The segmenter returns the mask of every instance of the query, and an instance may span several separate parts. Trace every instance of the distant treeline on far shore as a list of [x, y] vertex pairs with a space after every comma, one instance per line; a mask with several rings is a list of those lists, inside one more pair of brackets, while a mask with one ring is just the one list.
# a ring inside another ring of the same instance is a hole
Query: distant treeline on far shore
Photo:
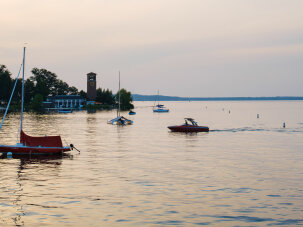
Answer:
[[266, 97], [185, 97], [169, 96], [145, 95], [133, 94], [132, 97], [133, 97], [133, 101], [278, 101], [289, 100], [287, 101], [296, 100], [303, 100], [303, 96], [286, 96]]

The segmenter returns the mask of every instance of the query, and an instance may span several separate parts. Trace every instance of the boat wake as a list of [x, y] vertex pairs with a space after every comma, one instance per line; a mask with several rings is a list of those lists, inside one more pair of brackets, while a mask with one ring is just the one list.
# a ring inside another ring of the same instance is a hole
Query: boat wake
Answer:
[[210, 130], [210, 132], [250, 132], [265, 131], [270, 131], [262, 128], [261, 128], [243, 127], [245, 128], [238, 128], [222, 129], [218, 129]]
[[244, 128], [239, 128], [221, 129], [214, 129], [209, 131], [212, 132], [234, 132], [232, 133], [241, 132], [272, 132], [289, 133], [303, 133], [303, 128], [260, 128], [246, 127], [242, 127]]

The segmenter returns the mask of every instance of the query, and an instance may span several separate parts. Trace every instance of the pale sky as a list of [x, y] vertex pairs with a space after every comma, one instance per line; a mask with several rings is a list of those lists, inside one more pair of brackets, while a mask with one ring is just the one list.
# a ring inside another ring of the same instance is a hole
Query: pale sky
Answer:
[[26, 77], [31, 76], [30, 71], [33, 67], [44, 68], [55, 73], [70, 85], [86, 91], [86, 73], [97, 72], [97, 86], [110, 89], [116, 92], [118, 87], [118, 71], [121, 70], [121, 85], [132, 93], [143, 94], [155, 94], [159, 89], [161, 94], [189, 97], [260, 96], [303, 96], [303, 0], [0, 0], [0, 64], [5, 64], [15, 77], [21, 62], [23, 45], [27, 42]]

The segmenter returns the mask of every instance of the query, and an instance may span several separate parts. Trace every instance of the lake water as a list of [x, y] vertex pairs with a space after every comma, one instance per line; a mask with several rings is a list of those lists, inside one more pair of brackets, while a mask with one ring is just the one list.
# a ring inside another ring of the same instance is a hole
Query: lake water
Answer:
[[[127, 116], [127, 112], [122, 114], [135, 121], [133, 126], [109, 126], [106, 121], [115, 117], [115, 111], [106, 111], [94, 113], [76, 112], [71, 114], [37, 115], [25, 115], [24, 128], [25, 132], [31, 135], [53, 135], [60, 134], [67, 143], [73, 143], [81, 152], [74, 151], [62, 157], [0, 159], [0, 226], [170, 226], [195, 226], [199, 225], [222, 226], [272, 226], [283, 225], [288, 226], [303, 225], [303, 101], [252, 101], [250, 102], [162, 102], [170, 109], [169, 113], [152, 113], [151, 102], [135, 102], [137, 115]], [[183, 123], [183, 117], [193, 117], [201, 125], [208, 125], [211, 131], [207, 133], [184, 134], [170, 132], [166, 126]], [[19, 125], [19, 115], [10, 115], [0, 133], [0, 144], [15, 144]], [[287, 128], [282, 127], [284, 121]]]

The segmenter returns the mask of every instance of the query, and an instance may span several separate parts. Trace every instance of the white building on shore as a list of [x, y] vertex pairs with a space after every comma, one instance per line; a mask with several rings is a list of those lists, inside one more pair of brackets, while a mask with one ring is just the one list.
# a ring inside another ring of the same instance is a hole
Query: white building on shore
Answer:
[[85, 104], [86, 100], [86, 99], [79, 95], [59, 95], [55, 96], [48, 96], [46, 102], [43, 102], [44, 108], [48, 110], [52, 110], [69, 109], [73, 110], [78, 109], [82, 109]]

